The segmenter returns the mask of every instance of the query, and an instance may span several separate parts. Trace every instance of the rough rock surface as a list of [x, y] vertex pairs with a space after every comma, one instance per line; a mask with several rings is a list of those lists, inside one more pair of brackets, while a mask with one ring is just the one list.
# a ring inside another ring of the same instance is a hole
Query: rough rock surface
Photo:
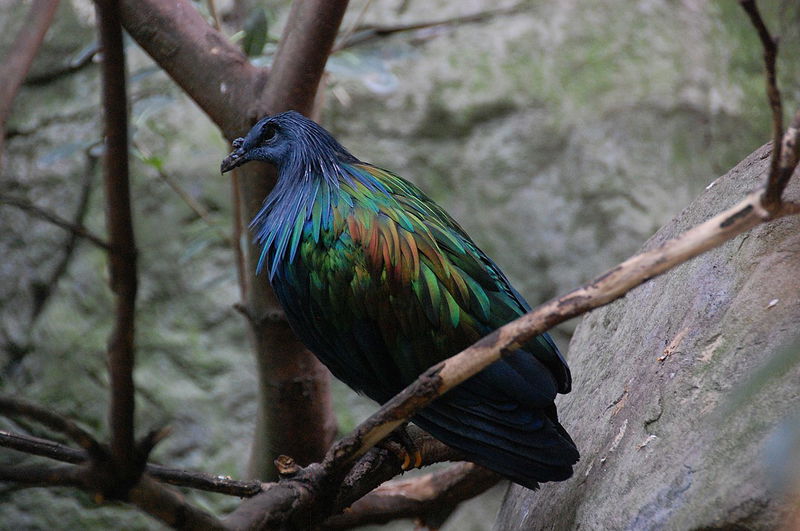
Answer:
[[[773, 491], [763, 449], [777, 426], [800, 408], [800, 363], [796, 363], [798, 324], [800, 316], [800, 218], [793, 217], [759, 227], [633, 291], [623, 299], [591, 313], [578, 326], [568, 353], [574, 376], [574, 391], [559, 402], [562, 421], [578, 444], [583, 456], [571, 481], [546, 485], [534, 492], [515, 486], [508, 491], [495, 529], [775, 529], [782, 516], [779, 494]], [[731, 205], [758, 185], [768, 164], [768, 149], [764, 146], [724, 176], [644, 245], [649, 249]], [[782, 369], [763, 373], [763, 367], [789, 352], [795, 358]], [[789, 194], [796, 199], [800, 188], [795, 180]]]

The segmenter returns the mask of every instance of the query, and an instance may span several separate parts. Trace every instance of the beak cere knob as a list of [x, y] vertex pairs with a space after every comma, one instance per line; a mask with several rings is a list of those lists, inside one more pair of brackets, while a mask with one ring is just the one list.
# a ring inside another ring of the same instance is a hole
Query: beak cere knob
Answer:
[[242, 146], [244, 142], [244, 138], [237, 138], [231, 143], [234, 150], [221, 162], [221, 173], [225, 173], [233, 169], [243, 163], [242, 157], [244, 156], [245, 152]]

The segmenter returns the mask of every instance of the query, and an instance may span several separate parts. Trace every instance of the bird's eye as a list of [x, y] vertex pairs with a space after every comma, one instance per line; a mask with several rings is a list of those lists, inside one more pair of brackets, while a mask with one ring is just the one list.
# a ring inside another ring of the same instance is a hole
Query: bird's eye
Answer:
[[239, 137], [239, 138], [234, 139], [232, 142], [232, 147], [235, 149], [239, 149], [244, 143], [244, 138]]
[[275, 126], [271, 124], [265, 124], [262, 130], [261, 137], [263, 142], [268, 142], [272, 140], [275, 136], [276, 130]]

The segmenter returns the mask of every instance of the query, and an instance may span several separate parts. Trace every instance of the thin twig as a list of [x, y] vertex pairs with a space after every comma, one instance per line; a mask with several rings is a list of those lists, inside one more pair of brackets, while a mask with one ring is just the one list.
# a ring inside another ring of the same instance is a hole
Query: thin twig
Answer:
[[[236, 480], [229, 477], [173, 468], [155, 464], [148, 464], [145, 469], [146, 473], [158, 480], [172, 485], [241, 497], [250, 497], [262, 491], [262, 483], [258, 481], [248, 481]], [[87, 463], [90, 459], [87, 452], [44, 439], [0, 430], [0, 447], [10, 448], [27, 454], [45, 457], [59, 461], [75, 464]]]
[[[372, 4], [372, 0], [366, 0], [360, 11], [358, 13], [353, 21], [337, 40], [341, 43], [347, 42], [359, 26]], [[331, 53], [334, 53], [339, 50], [339, 45], [335, 44]]]
[[134, 385], [133, 381], [135, 306], [137, 288], [136, 255], [131, 209], [128, 167], [128, 131], [125, 62], [119, 6], [114, 0], [98, 0], [96, 4], [101, 44], [103, 49], [102, 74], [105, 143], [104, 176], [106, 199], [106, 216], [110, 242], [113, 250], [109, 255], [111, 289], [116, 294], [114, 327], [109, 340], [108, 349], [111, 395], [109, 407], [109, 418], [111, 437], [110, 448], [119, 476], [126, 482], [133, 481], [138, 473], [134, 437]]
[[85, 239], [94, 245], [106, 251], [111, 251], [111, 245], [103, 239], [90, 231], [82, 225], [74, 223], [31, 203], [25, 199], [6, 195], [0, 194], [0, 204], [4, 204], [15, 207], [56, 226], [71, 232]]
[[[37, 281], [35, 285], [34, 298], [29, 328], [32, 329], [58, 286], [59, 281], [66, 273], [74, 255], [80, 236], [74, 231], [70, 231], [61, 246], [60, 257], [45, 281]], [[88, 167], [83, 177], [77, 203], [71, 224], [76, 227], [82, 227], [84, 220], [89, 209], [89, 202], [94, 174], [93, 166], [96, 161], [95, 157], [88, 156]]]
[[59, 3], [59, 0], [34, 0], [22, 25], [14, 44], [9, 48], [10, 52], [5, 61], [0, 67], [0, 123], [0, 164], [2, 163], [4, 147], [5, 131], [6, 122], [10, 114], [13, 102], [51, 24]]
[[94, 42], [83, 50], [76, 56], [71, 59], [66, 65], [57, 68], [53, 70], [36, 75], [28, 76], [24, 82], [24, 86], [39, 86], [48, 84], [61, 78], [75, 73], [92, 64], [93, 60], [100, 50], [99, 42]]
[[215, 0], [207, 0], [208, 9], [213, 23], [213, 26], [216, 30], [221, 32], [221, 25], [220, 20], [217, 13], [216, 4]]
[[762, 18], [755, 0], [740, 0], [740, 4], [747, 14], [756, 30], [763, 47], [763, 55], [765, 67], [765, 76], [766, 94], [772, 113], [773, 135], [772, 152], [770, 160], [770, 179], [765, 194], [765, 205], [768, 209], [779, 205], [782, 190], [778, 185], [776, 178], [778, 174], [781, 155], [781, 141], [783, 134], [783, 115], [781, 97], [776, 78], [776, 61], [778, 50], [778, 41], [772, 37]]
[[0, 395], [0, 414], [11, 417], [19, 416], [33, 420], [57, 432], [64, 434], [92, 455], [101, 455], [100, 445], [93, 436], [68, 419], [40, 406], [18, 398]]
[[333, 49], [332, 54], [377, 39], [384, 38], [397, 33], [414, 31], [441, 26], [448, 26], [481, 22], [494, 17], [515, 14], [522, 10], [520, 5], [507, 8], [484, 11], [467, 15], [438, 20], [413, 23], [409, 24], [370, 26], [358, 28], [345, 34]]
[[[196, 200], [170, 175], [157, 166], [150, 166], [155, 169], [157, 174], [184, 202], [193, 212], [224, 239], [233, 246], [233, 242], [232, 237], [223, 230], [218, 223], [214, 222], [206, 208]], [[139, 142], [135, 140], [133, 142], [134, 147], [141, 153], [143, 158], [151, 157], [151, 153]]]

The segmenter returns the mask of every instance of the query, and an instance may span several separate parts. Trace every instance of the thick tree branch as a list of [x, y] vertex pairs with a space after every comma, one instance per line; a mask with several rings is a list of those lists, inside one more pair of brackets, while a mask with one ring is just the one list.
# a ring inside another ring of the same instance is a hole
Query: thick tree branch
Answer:
[[189, 0], [175, 0], [168, 2], [157, 0], [121, 0], [123, 26], [137, 42], [203, 110], [222, 131], [225, 137], [232, 139], [248, 128], [260, 114], [256, 109], [261, 98], [267, 79], [267, 70], [251, 65], [243, 53], [223, 35], [207, 24]]
[[370, 524], [380, 524], [403, 518], [413, 518], [432, 528], [438, 528], [459, 504], [484, 492], [497, 483], [501, 478], [495, 473], [471, 463], [459, 463], [444, 470], [413, 478], [396, 480], [385, 483], [354, 503], [349, 509], [326, 520], [322, 526], [323, 529], [347, 529]]
[[[279, 483], [264, 484], [264, 492], [246, 501], [229, 516], [225, 523], [235, 529], [269, 529], [283, 525], [290, 521], [299, 528], [307, 528], [344, 509], [379, 485], [402, 472], [398, 456], [382, 448], [371, 448], [350, 470], [342, 470], [339, 475], [327, 474], [317, 463], [286, 477]], [[423, 466], [449, 460], [462, 460], [463, 456], [416, 427], [408, 426], [408, 434], [421, 453]]]
[[[259, 405], [255, 438], [247, 474], [252, 477], [275, 478], [273, 460], [280, 454], [292, 455], [302, 466], [321, 459], [335, 436], [336, 426], [329, 394], [329, 373], [293, 334], [287, 322], [264, 318], [283, 312], [265, 277], [257, 277], [256, 267], [259, 250], [251, 244], [246, 247], [245, 273], [242, 293], [243, 305], [248, 316], [259, 369]], [[312, 110], [321, 76], [347, 5], [346, 1], [307, 0], [293, 3], [264, 92], [253, 100], [253, 112], [247, 126], [238, 131], [236, 137], [243, 135], [253, 122], [264, 115], [292, 109], [308, 114]], [[246, 227], [260, 209], [275, 182], [275, 170], [264, 164], [252, 164], [235, 171], [238, 187], [236, 192], [240, 206], [240, 227]]]
[[128, 501], [154, 517], [158, 518], [174, 529], [204, 531], [227, 530], [226, 526], [214, 516], [188, 503], [181, 494], [160, 484], [146, 474], [141, 476], [139, 480], [130, 490], [128, 494]]
[[59, 3], [59, 0], [34, 0], [31, 5], [26, 19], [23, 23], [16, 39], [5, 61], [0, 67], [0, 123], [0, 168], [3, 158], [6, 122], [11, 112], [13, 102], [23, 82], [51, 24]]

